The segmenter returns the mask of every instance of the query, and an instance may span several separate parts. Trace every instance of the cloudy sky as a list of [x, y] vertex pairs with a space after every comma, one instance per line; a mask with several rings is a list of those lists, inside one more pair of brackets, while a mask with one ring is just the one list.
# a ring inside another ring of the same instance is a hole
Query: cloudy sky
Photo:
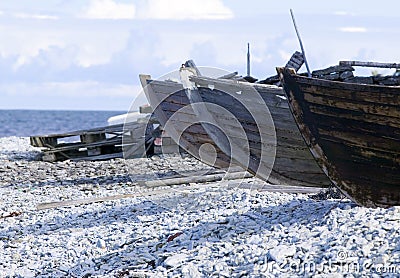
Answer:
[[299, 46], [291, 20], [289, 9], [294, 11], [311, 69], [326, 67], [345, 59], [387, 62], [400, 62], [397, 47], [400, 41], [400, 18], [398, 14], [400, 6], [398, 1], [319, 1], [312, 0], [304, 1], [180, 0], [21, 0], [17, 1], [5, 0], [0, 2], [0, 109], [52, 109], [111, 110], [127, 111], [140, 90], [138, 75], [143, 72], [158, 77], [177, 69], [186, 59], [194, 59], [197, 65], [216, 67], [245, 74], [247, 41], [251, 44], [252, 60], [252, 76], [263, 78], [275, 73], [275, 66], [284, 65], [290, 56]]

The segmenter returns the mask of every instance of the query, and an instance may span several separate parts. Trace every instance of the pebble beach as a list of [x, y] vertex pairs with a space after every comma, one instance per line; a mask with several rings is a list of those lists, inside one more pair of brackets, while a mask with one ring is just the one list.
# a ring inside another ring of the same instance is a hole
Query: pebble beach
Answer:
[[[67, 161], [51, 163], [39, 161], [40, 150], [29, 146], [29, 138], [5, 137], [0, 139], [0, 277], [400, 277], [400, 207], [371, 209], [358, 206], [346, 198], [316, 198], [311, 194], [283, 193], [257, 189], [263, 182], [255, 178], [202, 183], [191, 183], [178, 186], [146, 188], [143, 182], [171, 176], [180, 171], [211, 171], [212, 169], [190, 157], [166, 156], [128, 160], [116, 159], [105, 161]], [[83, 202], [68, 205], [64, 202], [72, 200]], [[45, 204], [56, 204], [50, 208]]]

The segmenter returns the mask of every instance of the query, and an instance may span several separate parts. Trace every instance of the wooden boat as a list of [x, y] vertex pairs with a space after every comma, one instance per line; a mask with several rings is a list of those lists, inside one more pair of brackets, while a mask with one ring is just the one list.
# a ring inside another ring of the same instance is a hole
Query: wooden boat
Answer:
[[[201, 121], [211, 123], [203, 127], [219, 148], [230, 156], [244, 168], [258, 177], [274, 184], [301, 186], [326, 187], [330, 185], [330, 182], [312, 157], [300, 134], [288, 107], [282, 88], [274, 85], [255, 84], [233, 80], [214, 79], [200, 76], [190, 76], [190, 80], [194, 85], [186, 91], [192, 104], [200, 104], [193, 107], [194, 111]], [[221, 140], [225, 136], [229, 140]]]
[[232, 161], [230, 157], [220, 150], [218, 147], [208, 135], [201, 124], [197, 119], [193, 111], [182, 84], [177, 82], [167, 81], [152, 80], [149, 75], [140, 75], [140, 79], [145, 93], [148, 100], [153, 109], [153, 113], [168, 134], [180, 147], [199, 160], [209, 165], [219, 168], [228, 169], [231, 167], [239, 168]]
[[[371, 207], [387, 207], [400, 204], [400, 89], [397, 77], [384, 78], [379, 76], [373, 77], [357, 77], [342, 78], [343, 72], [330, 70], [329, 75], [316, 77], [317, 73], [313, 73], [313, 77], [306, 77], [298, 75], [292, 70], [287, 68], [278, 68], [289, 103], [292, 112], [302, 135], [307, 145], [318, 163], [333, 183], [346, 195], [360, 205]], [[339, 67], [355, 65], [365, 65], [387, 67], [394, 64], [373, 63], [341, 62]], [[345, 79], [345, 81], [329, 80], [325, 79]], [[365, 84], [353, 83], [360, 81]], [[390, 84], [397, 86], [383, 85]]]

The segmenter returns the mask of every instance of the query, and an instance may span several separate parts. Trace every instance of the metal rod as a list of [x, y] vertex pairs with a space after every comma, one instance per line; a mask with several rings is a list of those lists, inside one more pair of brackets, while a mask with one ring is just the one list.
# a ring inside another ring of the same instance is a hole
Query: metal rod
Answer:
[[247, 47], [248, 45], [247, 56], [247, 76], [250, 76], [250, 47], [248, 42]]
[[305, 54], [305, 52], [300, 35], [298, 31], [294, 16], [292, 9], [290, 9], [290, 11], [292, 19], [297, 36], [299, 41], [300, 45], [304, 60], [307, 69], [308, 75], [308, 77], [311, 77], [311, 73], [309, 67]]

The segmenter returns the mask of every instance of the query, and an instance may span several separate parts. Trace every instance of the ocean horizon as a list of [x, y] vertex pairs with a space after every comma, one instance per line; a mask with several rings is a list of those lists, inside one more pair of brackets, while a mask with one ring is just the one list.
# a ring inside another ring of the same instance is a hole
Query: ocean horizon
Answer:
[[107, 121], [110, 117], [126, 113], [128, 111], [103, 111], [81, 110], [41, 110], [19, 109], [12, 109], [8, 110], [4, 109], [0, 110], [0, 137], [11, 137], [9, 136], [25, 137], [58, 133], [63, 133], [77, 130], [94, 128], [108, 125]]

